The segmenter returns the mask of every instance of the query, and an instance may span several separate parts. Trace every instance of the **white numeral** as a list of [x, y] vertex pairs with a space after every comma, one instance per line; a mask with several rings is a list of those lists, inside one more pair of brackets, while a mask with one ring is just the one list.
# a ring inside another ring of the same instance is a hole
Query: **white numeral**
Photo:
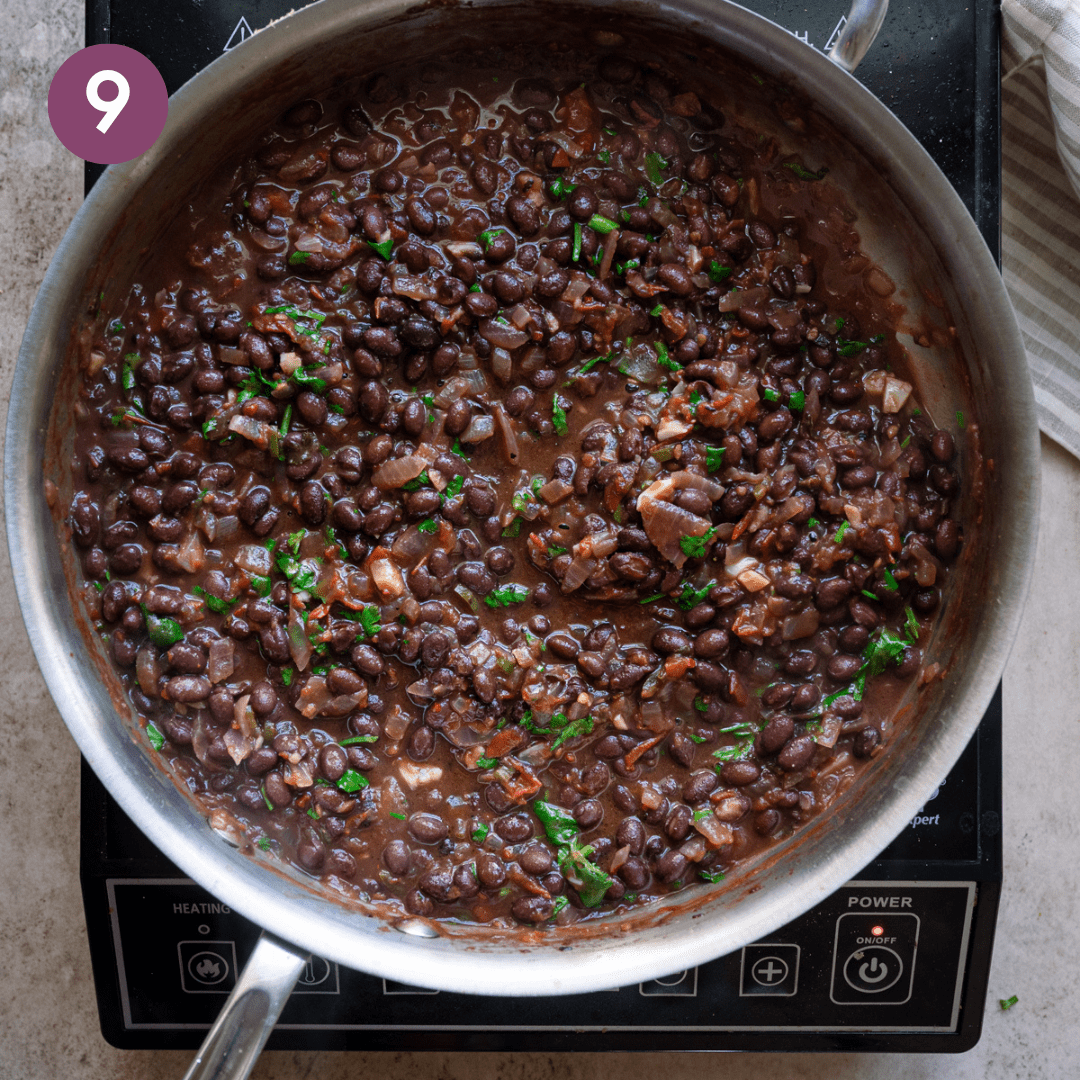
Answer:
[[[86, 86], [86, 97], [91, 106], [104, 114], [96, 126], [100, 132], [106, 133], [128, 103], [130, 96], [130, 86], [125, 77], [117, 71], [107, 69], [99, 71], [92, 76]], [[117, 89], [116, 97], [112, 100], [103, 100], [99, 94], [99, 87], [106, 82], [112, 83]]]

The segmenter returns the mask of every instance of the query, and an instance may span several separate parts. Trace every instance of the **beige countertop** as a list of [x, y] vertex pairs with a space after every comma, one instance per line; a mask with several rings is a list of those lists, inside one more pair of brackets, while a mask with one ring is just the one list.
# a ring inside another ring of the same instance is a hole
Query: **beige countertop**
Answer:
[[[1080, 1028], [1080, 836], [1072, 812], [1080, 718], [1080, 463], [1044, 438], [1041, 531], [1032, 595], [1004, 680], [1004, 828], [1005, 880], [982, 1041], [966, 1055], [744, 1055], [738, 1056], [385, 1053], [267, 1053], [253, 1074], [263, 1080], [365, 1076], [407, 1080], [419, 1074], [444, 1078], [540, 1080], [560, 1075], [575, 1080], [616, 1073], [629, 1080], [663, 1073], [669, 1080], [722, 1075], [726, 1080], [928, 1078], [1043, 1080], [1078, 1076], [1074, 1036]], [[0, 945], [6, 990], [0, 997], [0, 1076], [5, 1080], [111, 1080], [180, 1077], [190, 1060], [187, 1052], [122, 1052], [107, 1045], [99, 1031], [78, 877], [78, 753], [43, 684], [18, 614], [5, 543], [0, 553], [0, 787]], [[4, 416], [15, 357], [36, 290], [59, 239], [82, 199], [82, 166], [53, 137], [46, 114], [47, 85], [60, 63], [82, 45], [83, 0], [6, 0], [0, 10], [0, 401]], [[1004, 1014], [995, 1002], [1013, 993], [1020, 1003]]]

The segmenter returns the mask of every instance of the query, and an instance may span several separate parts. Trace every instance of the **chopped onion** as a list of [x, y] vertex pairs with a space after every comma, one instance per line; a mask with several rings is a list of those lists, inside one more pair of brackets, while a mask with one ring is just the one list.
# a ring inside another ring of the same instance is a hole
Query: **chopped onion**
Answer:
[[496, 402], [492, 406], [492, 413], [502, 441], [504, 453], [510, 464], [515, 464], [519, 461], [520, 452], [513, 421], [508, 417], [501, 403]]
[[390, 711], [383, 725], [384, 732], [391, 740], [398, 741], [407, 733], [412, 718], [402, 710], [400, 706], [394, 706]]
[[722, 822], [713, 814], [708, 814], [693, 822], [693, 826], [705, 839], [711, 848], [716, 848], [733, 844], [733, 834], [730, 826]]
[[815, 634], [819, 626], [819, 611], [814, 607], [809, 607], [803, 611], [785, 618], [782, 625], [782, 638], [786, 641], [805, 638]]
[[494, 319], [482, 320], [479, 326], [479, 333], [494, 346], [510, 349], [518, 348], [527, 343], [529, 339], [527, 334], [510, 324], [500, 322]]
[[374, 485], [384, 491], [401, 488], [404, 484], [418, 477], [435, 459], [437, 452], [429, 446], [422, 446], [417, 452], [403, 457], [389, 460], [378, 466], [373, 470], [371, 479]]
[[543, 501], [553, 505], [573, 494], [573, 485], [568, 483], [564, 480], [551, 480], [539, 489], [538, 494]]
[[407, 759], [400, 759], [397, 765], [397, 770], [403, 781], [412, 789], [432, 784], [437, 782], [443, 777], [443, 769], [436, 765], [419, 765]]
[[394, 556], [403, 562], [418, 562], [432, 549], [437, 540], [437, 534], [422, 532], [415, 525], [411, 525], [394, 540], [391, 549]]
[[510, 353], [505, 348], [497, 347], [492, 350], [491, 367], [492, 373], [496, 379], [505, 384], [509, 382], [512, 376], [513, 365]]
[[452, 376], [434, 397], [434, 404], [441, 409], [445, 409], [468, 393], [470, 384], [467, 380], [460, 376]]
[[492, 437], [495, 433], [495, 420], [491, 415], [482, 414], [473, 416], [468, 426], [459, 437], [461, 442], [467, 444], [476, 444]]
[[[376, 588], [384, 599], [390, 599], [398, 597], [405, 593], [406, 587], [399, 567], [390, 557], [384, 556], [372, 560], [369, 567], [372, 579]], [[377, 549], [385, 552], [387, 549]]]
[[235, 670], [234, 641], [230, 636], [211, 640], [208, 651], [209, 655], [207, 669], [207, 676], [212, 684], [217, 684], [229, 678]]
[[290, 604], [288, 622], [288, 634], [290, 654], [299, 671], [305, 670], [314, 651], [297, 608]]
[[907, 401], [912, 391], [912, 385], [889, 375], [885, 380], [882, 407], [884, 413], [891, 414], [899, 412]]
[[246, 352], [240, 349], [226, 346], [218, 346], [217, 358], [221, 363], [233, 365], [242, 366], [249, 364], [250, 358]]
[[699, 862], [704, 858], [707, 853], [706, 842], [701, 836], [695, 836], [683, 842], [678, 849], [680, 853], [690, 862]]
[[392, 280], [392, 290], [396, 295], [405, 296], [416, 301], [437, 300], [438, 288], [434, 282], [429, 279], [406, 275], [401, 275]]
[[265, 449], [269, 446], [272, 433], [276, 438], [277, 430], [269, 424], [241, 414], [233, 415], [229, 423], [229, 430], [255, 443], [261, 449]]
[[237, 534], [239, 530], [239, 519], [234, 515], [228, 515], [217, 518], [215, 529], [215, 539], [219, 541], [226, 540]]
[[180, 546], [176, 558], [176, 564], [188, 573], [196, 573], [201, 570], [205, 562], [205, 555], [202, 542], [197, 531], [192, 530]]
[[590, 576], [596, 567], [596, 561], [578, 556], [573, 558], [561, 585], [562, 592], [569, 593], [580, 587]]

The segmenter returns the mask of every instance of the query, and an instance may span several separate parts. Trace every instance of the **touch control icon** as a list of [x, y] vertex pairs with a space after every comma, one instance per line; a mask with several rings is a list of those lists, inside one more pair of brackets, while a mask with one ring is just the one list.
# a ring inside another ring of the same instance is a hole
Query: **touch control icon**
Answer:
[[837, 918], [830, 999], [838, 1005], [900, 1005], [912, 998], [919, 935], [920, 919], [916, 914], [881, 904], [877, 913], [849, 912]]
[[843, 971], [845, 981], [855, 990], [870, 994], [883, 992], [895, 985], [903, 973], [903, 962], [894, 950], [881, 946], [869, 946], [857, 950], [849, 956]]
[[800, 947], [790, 943], [759, 943], [744, 947], [742, 953], [740, 990], [740, 997], [762, 996], [783, 997], [793, 996], [797, 993], [798, 971]]
[[187, 994], [210, 993], [229, 993], [235, 986], [237, 967], [234, 941], [211, 941], [205, 940], [179, 941], [178, 946], [182, 990]]

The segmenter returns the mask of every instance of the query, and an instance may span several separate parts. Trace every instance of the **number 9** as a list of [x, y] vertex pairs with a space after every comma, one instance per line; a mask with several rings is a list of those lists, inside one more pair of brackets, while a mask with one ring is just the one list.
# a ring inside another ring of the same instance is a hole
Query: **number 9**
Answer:
[[[90, 106], [104, 114], [96, 126], [101, 133], [106, 133], [128, 103], [130, 96], [130, 87], [126, 78], [117, 71], [107, 69], [96, 72], [89, 80], [86, 87], [86, 96]], [[117, 87], [117, 96], [111, 100], [103, 100], [99, 94], [99, 88], [103, 82], [111, 82]]]

